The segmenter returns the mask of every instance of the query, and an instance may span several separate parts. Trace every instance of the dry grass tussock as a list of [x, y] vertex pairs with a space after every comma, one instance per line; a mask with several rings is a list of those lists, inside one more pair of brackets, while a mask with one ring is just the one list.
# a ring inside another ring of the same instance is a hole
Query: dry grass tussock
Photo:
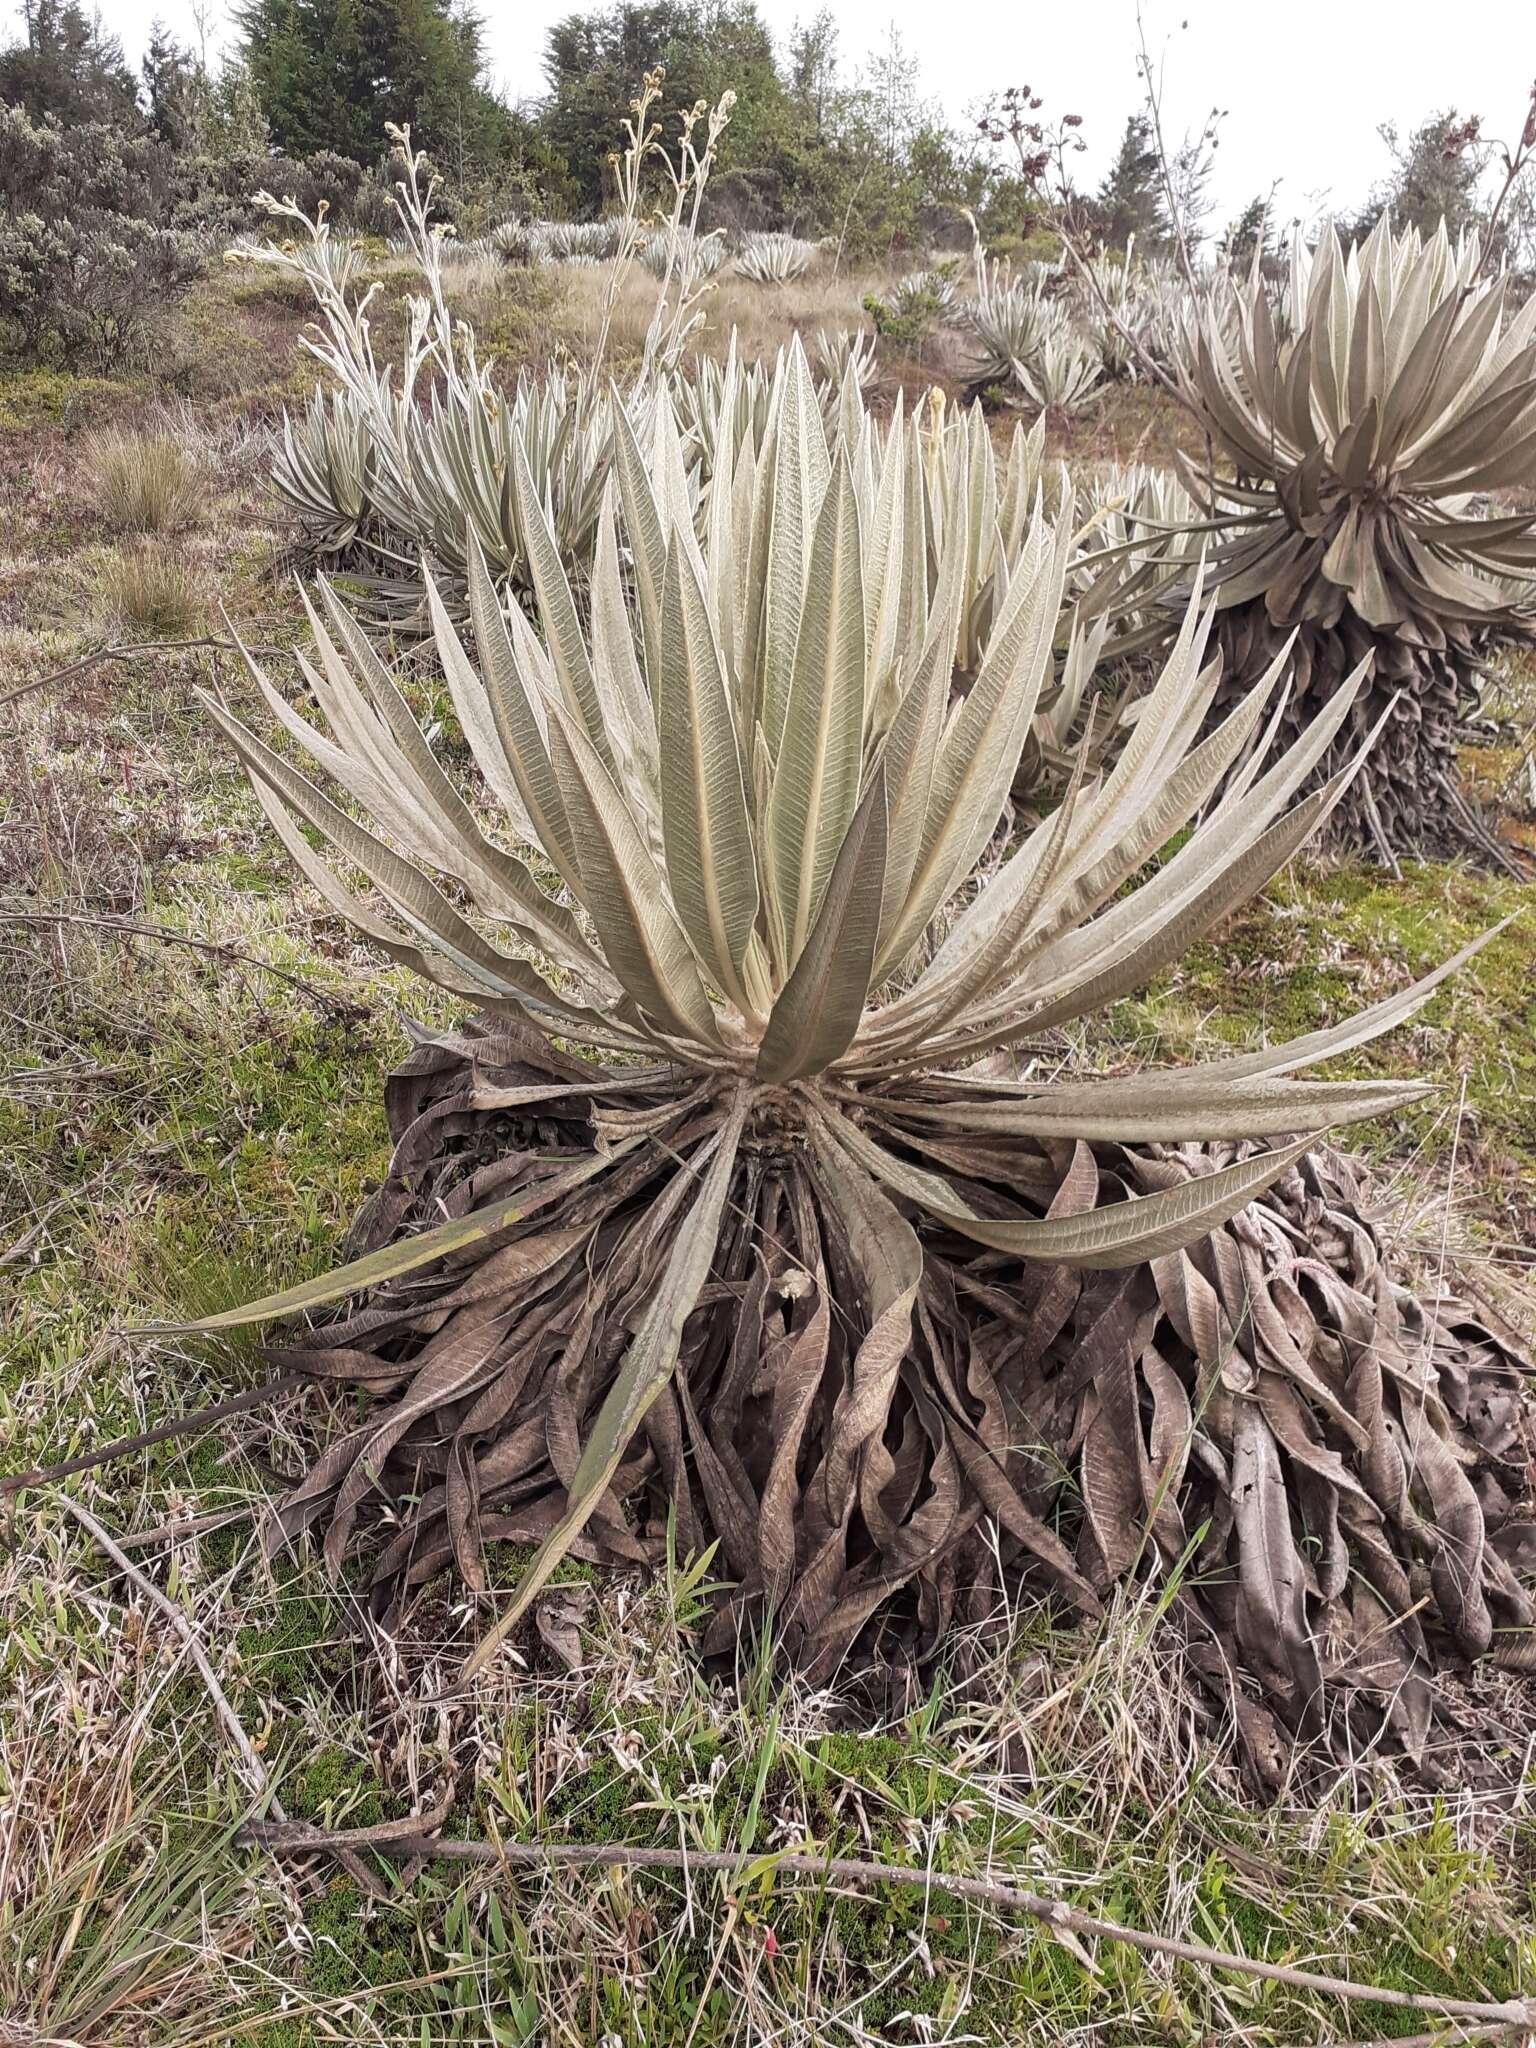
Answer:
[[29, 1517], [27, 1531], [0, 1568], [0, 1598], [9, 1619], [4, 1713], [0, 1715], [0, 2040], [111, 2043], [118, 2048], [171, 2040], [183, 2045], [227, 2039], [228, 2021], [258, 1980], [242, 1966], [281, 1888], [269, 1873], [246, 1867], [231, 1847], [234, 1831], [250, 1802], [222, 1762], [205, 1774], [202, 1759], [209, 1738], [198, 1698], [186, 1690], [186, 1653], [139, 1603], [81, 1573], [79, 1556], [60, 1524]]
[[188, 636], [196, 630], [206, 614], [206, 593], [199, 570], [180, 550], [163, 542], [142, 538], [107, 556], [101, 567], [97, 592], [107, 639], [169, 640]]
[[196, 454], [168, 430], [141, 431], [116, 426], [92, 437], [84, 450], [102, 515], [114, 532], [175, 535], [196, 522], [204, 506], [205, 494]]

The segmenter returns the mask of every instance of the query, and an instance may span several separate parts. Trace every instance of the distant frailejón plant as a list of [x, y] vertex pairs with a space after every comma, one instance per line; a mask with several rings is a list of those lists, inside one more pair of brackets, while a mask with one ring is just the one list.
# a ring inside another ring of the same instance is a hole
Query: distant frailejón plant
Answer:
[[1197, 304], [1183, 334], [1177, 373], [1186, 396], [1209, 432], [1221, 473], [1205, 476], [1202, 489], [1220, 522], [1209, 565], [1229, 683], [1219, 704], [1240, 693], [1295, 633], [1295, 678], [1283, 730], [1293, 733], [1368, 655], [1374, 664], [1325, 768], [1338, 764], [1393, 704], [1371, 759], [1333, 817], [1332, 837], [1357, 849], [1391, 855], [1494, 847], [1459, 791], [1454, 758], [1458, 726], [1474, 704], [1489, 636], [1526, 632], [1536, 610], [1536, 519], [1490, 509], [1485, 494], [1536, 480], [1536, 297], [1511, 315], [1504, 281], [1481, 277], [1476, 241], [1394, 232], [1386, 220], [1348, 250], [1330, 228], [1310, 254], [1296, 243], [1288, 286], [1276, 307], [1263, 276], [1221, 286]]
[[781, 286], [804, 275], [814, 262], [817, 250], [814, 242], [787, 233], [758, 231], [744, 235], [735, 258], [737, 272], [750, 281], [764, 285]]

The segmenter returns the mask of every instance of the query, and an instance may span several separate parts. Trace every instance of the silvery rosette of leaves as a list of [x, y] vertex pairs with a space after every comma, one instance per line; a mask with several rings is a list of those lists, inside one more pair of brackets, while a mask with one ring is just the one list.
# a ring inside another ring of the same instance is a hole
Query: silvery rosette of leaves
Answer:
[[802, 277], [809, 270], [817, 255], [817, 243], [791, 234], [774, 231], [752, 231], [744, 235], [736, 251], [735, 266], [738, 275], [758, 284], [780, 286]]
[[1368, 653], [1375, 657], [1372, 679], [1339, 737], [1337, 760], [1397, 697], [1385, 735], [1335, 821], [1335, 831], [1366, 848], [1409, 851], [1488, 840], [1468, 816], [1454, 773], [1457, 726], [1475, 705], [1484, 649], [1493, 636], [1525, 635], [1536, 612], [1536, 523], [1528, 513], [1500, 513], [1492, 494], [1536, 480], [1536, 298], [1514, 310], [1506, 279], [1483, 276], [1476, 239], [1394, 230], [1385, 217], [1365, 239], [1346, 247], [1330, 226], [1310, 251], [1296, 238], [1287, 284], [1277, 295], [1256, 265], [1246, 282], [1220, 281], [1189, 310], [1178, 354], [1178, 381], [1232, 475], [1205, 473], [1196, 486], [1217, 523], [1209, 573], [1234, 694], [1265, 668], [1284, 639], [1298, 633], [1292, 727]]

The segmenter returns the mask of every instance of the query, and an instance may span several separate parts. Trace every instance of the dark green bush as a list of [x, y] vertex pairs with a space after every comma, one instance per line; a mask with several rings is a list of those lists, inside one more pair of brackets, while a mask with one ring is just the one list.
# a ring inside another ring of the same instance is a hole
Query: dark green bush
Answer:
[[159, 315], [185, 293], [200, 272], [207, 241], [178, 222], [176, 184], [170, 152], [155, 138], [135, 137], [101, 121], [65, 126], [51, 118], [35, 121], [18, 107], [0, 108], [0, 327], [13, 348], [37, 359], [93, 358], [100, 368], [119, 363], [139, 346]]
[[384, 232], [392, 218], [386, 186], [379, 175], [329, 151], [301, 160], [249, 149], [224, 155], [175, 151], [163, 138], [99, 120], [68, 124], [0, 106], [0, 344], [34, 361], [88, 362], [109, 369], [143, 354], [158, 327], [200, 275], [207, 260], [235, 237], [269, 225], [253, 196], [262, 186], [293, 197], [310, 213], [324, 200], [333, 220], [357, 232]]

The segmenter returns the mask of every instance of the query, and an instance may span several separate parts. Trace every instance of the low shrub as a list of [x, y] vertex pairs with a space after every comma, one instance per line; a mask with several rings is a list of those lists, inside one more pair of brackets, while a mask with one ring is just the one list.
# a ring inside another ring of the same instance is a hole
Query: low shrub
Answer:
[[18, 107], [0, 109], [0, 329], [7, 329], [12, 346], [33, 359], [94, 359], [98, 367], [111, 368], [142, 349], [156, 320], [186, 292], [202, 270], [208, 240], [178, 224], [169, 153], [153, 138], [133, 138], [98, 122], [67, 129], [52, 121], [34, 122]]
[[916, 354], [938, 325], [951, 321], [956, 315], [957, 293], [953, 278], [943, 269], [913, 271], [895, 281], [882, 295], [868, 294], [863, 302], [881, 340], [900, 351]]
[[390, 215], [388, 191], [379, 174], [326, 151], [303, 160], [248, 152], [224, 156], [175, 152], [155, 134], [136, 134], [99, 120], [65, 126], [51, 118], [34, 120], [20, 106], [0, 107], [0, 344], [35, 362], [90, 362], [105, 370], [146, 356], [167, 319], [216, 253], [265, 217], [254, 196], [265, 185], [356, 233], [380, 232]]

